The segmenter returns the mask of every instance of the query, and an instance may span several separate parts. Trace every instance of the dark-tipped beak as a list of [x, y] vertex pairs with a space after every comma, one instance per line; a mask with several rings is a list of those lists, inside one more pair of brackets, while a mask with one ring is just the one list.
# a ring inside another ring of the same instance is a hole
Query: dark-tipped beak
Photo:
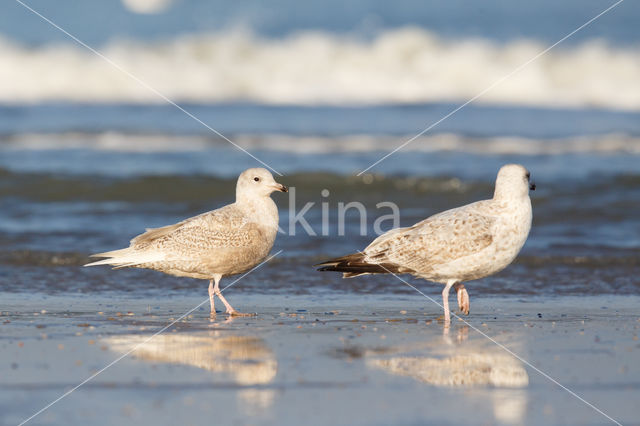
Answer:
[[274, 188], [279, 191], [287, 193], [288, 192], [288, 188], [285, 186], [281, 184], [276, 184]]
[[532, 182], [532, 183], [529, 184], [529, 189], [533, 191], [537, 190], [536, 189], [536, 184]]

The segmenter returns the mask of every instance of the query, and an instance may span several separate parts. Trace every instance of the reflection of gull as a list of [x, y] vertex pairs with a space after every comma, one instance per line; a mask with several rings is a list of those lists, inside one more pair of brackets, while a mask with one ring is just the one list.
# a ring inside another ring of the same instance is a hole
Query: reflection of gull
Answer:
[[430, 384], [438, 386], [465, 386], [486, 385], [515, 388], [523, 387], [528, 384], [528, 376], [525, 369], [513, 357], [499, 354], [477, 353], [475, 354], [459, 355], [446, 358], [412, 357], [395, 357], [388, 359], [382, 359], [368, 360], [371, 366], [381, 368], [393, 374], [409, 376]]
[[[277, 361], [273, 353], [260, 338], [247, 336], [235, 336], [217, 337], [204, 334], [177, 334], [167, 335], [161, 334], [148, 341], [148, 337], [141, 335], [130, 335], [114, 336], [104, 339], [104, 343], [113, 351], [125, 353], [135, 347], [134, 357], [145, 361], [173, 363], [192, 366], [213, 372], [228, 375], [239, 385], [247, 386], [268, 384], [274, 380], [277, 372]], [[239, 391], [238, 396], [252, 408], [259, 410], [269, 407], [274, 400], [275, 392], [271, 389], [261, 389], [247, 388]]]
[[410, 274], [428, 280], [446, 284], [442, 293], [445, 323], [450, 323], [448, 297], [450, 288], [455, 285], [459, 307], [467, 315], [469, 311], [469, 296], [462, 282], [486, 277], [503, 269], [513, 261], [526, 241], [531, 226], [532, 216], [531, 202], [528, 193], [529, 189], [535, 189], [535, 185], [529, 183], [530, 174], [522, 165], [504, 165], [498, 173], [493, 199], [473, 203], [432, 216], [410, 227], [394, 229], [380, 236], [361, 252], [330, 260], [320, 264], [320, 270], [343, 272], [343, 277], [348, 278], [366, 274], [392, 273], [397, 274]]
[[268, 170], [261, 168], [254, 168], [244, 171], [238, 178], [236, 189], [236, 201], [219, 209], [202, 214], [172, 225], [151, 229], [131, 240], [128, 248], [95, 254], [91, 256], [106, 258], [84, 266], [105, 265], [112, 265], [116, 268], [132, 267], [152, 269], [176, 276], [210, 280], [209, 291], [211, 315], [215, 315], [214, 295], [219, 297], [230, 315], [245, 315], [237, 312], [226, 300], [219, 289], [219, 282], [222, 277], [246, 272], [264, 260], [274, 244], [278, 226], [278, 210], [270, 195], [274, 191], [287, 192], [287, 187], [276, 182]]
[[526, 412], [527, 404], [527, 400], [526, 391], [522, 389], [517, 390], [511, 389], [497, 389], [492, 392], [493, 408], [495, 418], [501, 422], [511, 424], [521, 424]]
[[105, 343], [115, 352], [126, 352], [139, 345], [134, 353], [135, 357], [147, 361], [155, 361], [188, 365], [215, 372], [230, 373], [238, 384], [245, 385], [265, 384], [271, 382], [276, 375], [277, 367], [277, 362], [271, 350], [265, 345], [263, 340], [255, 337], [241, 336], [213, 337], [203, 334], [161, 334], [146, 343], [147, 337], [142, 335], [133, 335], [115, 336], [105, 339]]
[[[387, 358], [372, 357], [367, 360], [367, 366], [385, 371], [395, 375], [406, 376], [434, 386], [464, 388], [492, 387], [491, 396], [494, 415], [497, 420], [504, 423], [520, 423], [525, 416], [527, 401], [526, 388], [528, 384], [528, 375], [520, 361], [491, 347], [486, 347], [473, 343], [465, 342], [464, 331], [458, 344], [438, 345], [434, 353], [424, 356], [413, 355], [409, 356], [400, 355]], [[466, 397], [485, 397], [486, 392], [480, 393], [465, 393]], [[410, 352], [416, 352], [414, 347]]]

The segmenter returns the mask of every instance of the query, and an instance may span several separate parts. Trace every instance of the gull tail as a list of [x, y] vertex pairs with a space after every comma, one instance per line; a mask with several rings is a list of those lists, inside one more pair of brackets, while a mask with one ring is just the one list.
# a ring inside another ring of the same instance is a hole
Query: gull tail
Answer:
[[349, 278], [361, 275], [372, 274], [397, 273], [402, 273], [396, 265], [389, 263], [379, 263], [381, 264], [370, 263], [365, 260], [365, 255], [361, 253], [356, 253], [329, 260], [313, 266], [319, 267], [317, 271], [332, 271], [343, 272], [343, 278]]
[[107, 258], [86, 264], [83, 266], [113, 265], [115, 269], [143, 265], [141, 264], [156, 262], [164, 259], [164, 257], [161, 253], [153, 252], [143, 252], [137, 251], [129, 247], [129, 248], [94, 254], [89, 257], [103, 258]]

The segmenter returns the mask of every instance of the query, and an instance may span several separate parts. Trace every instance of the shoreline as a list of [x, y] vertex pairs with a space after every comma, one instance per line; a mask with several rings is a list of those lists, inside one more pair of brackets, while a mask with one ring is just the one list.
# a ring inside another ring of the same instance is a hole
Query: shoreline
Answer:
[[[314, 295], [274, 297], [236, 293], [232, 297], [240, 309], [259, 312], [257, 317], [228, 320], [222, 313], [213, 322], [207, 318], [207, 306], [154, 338], [149, 337], [204, 299], [188, 296], [166, 300], [159, 297], [140, 301], [122, 297], [52, 296], [34, 298], [27, 294], [1, 294], [0, 339], [0, 405], [8, 407], [0, 417], [0, 423], [17, 423], [132, 348], [136, 350], [38, 417], [37, 424], [78, 423], [111, 424], [144, 420], [164, 424], [169, 419], [196, 422], [210, 415], [223, 424], [294, 424], [304, 417], [309, 424], [433, 423], [504, 424], [605, 424], [607, 419], [456, 318], [447, 334], [437, 319], [442, 310], [418, 295]], [[472, 313], [464, 320], [622, 423], [633, 424], [640, 412], [635, 402], [640, 394], [640, 314], [636, 313], [640, 296], [586, 296], [582, 297], [472, 298]]]

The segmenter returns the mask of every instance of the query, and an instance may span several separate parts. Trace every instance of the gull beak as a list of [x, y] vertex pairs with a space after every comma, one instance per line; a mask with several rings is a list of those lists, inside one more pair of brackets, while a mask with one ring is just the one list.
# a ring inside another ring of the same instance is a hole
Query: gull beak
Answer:
[[276, 183], [276, 185], [274, 185], [271, 187], [278, 191], [287, 193], [288, 192], [288, 188], [282, 184]]
[[529, 184], [529, 189], [533, 191], [537, 190], [536, 189], [536, 184], [532, 182], [532, 183]]

